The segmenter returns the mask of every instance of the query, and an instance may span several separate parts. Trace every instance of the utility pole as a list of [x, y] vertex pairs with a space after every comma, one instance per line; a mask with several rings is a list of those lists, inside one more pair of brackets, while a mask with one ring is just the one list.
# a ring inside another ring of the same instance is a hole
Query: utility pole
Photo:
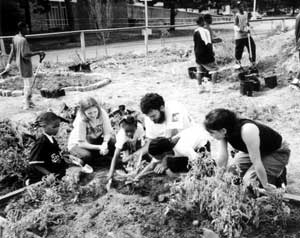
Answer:
[[256, 19], [257, 15], [256, 17], [256, 0], [253, 0], [253, 19]]
[[147, 4], [148, 0], [144, 0], [145, 12], [145, 30], [144, 34], [145, 46], [145, 52], [147, 59], [148, 57], [148, 2]]

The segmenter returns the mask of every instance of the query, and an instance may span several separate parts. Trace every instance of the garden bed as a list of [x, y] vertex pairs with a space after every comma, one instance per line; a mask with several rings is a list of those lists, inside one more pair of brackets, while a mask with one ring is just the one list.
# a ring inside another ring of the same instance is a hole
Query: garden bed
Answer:
[[[98, 74], [71, 73], [61, 74], [57, 74], [43, 73], [38, 75], [35, 84], [34, 91], [41, 90], [39, 89], [45, 88], [49, 90], [53, 89], [69, 87], [83, 87], [95, 84], [105, 79], [106, 78]], [[4, 83], [0, 83], [0, 89], [11, 90], [11, 91], [18, 90], [22, 90], [24, 86], [22, 78], [15, 76], [17, 77], [6, 78]]]

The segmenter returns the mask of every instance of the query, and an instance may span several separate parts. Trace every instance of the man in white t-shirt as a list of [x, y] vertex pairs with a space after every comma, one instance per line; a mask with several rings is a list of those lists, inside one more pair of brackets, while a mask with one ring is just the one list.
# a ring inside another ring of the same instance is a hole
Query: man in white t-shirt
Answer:
[[[151, 141], [149, 145], [149, 153], [152, 157], [151, 163], [136, 177], [137, 179], [143, 176], [147, 171], [153, 170], [157, 173], [161, 173], [165, 170], [170, 173], [187, 172], [190, 168], [189, 161], [193, 161], [205, 157], [206, 153], [210, 151], [210, 147], [209, 136], [207, 132], [205, 132], [204, 128], [200, 126], [194, 126], [184, 130], [175, 136], [171, 138], [159, 137]], [[164, 167], [164, 170], [160, 169]], [[203, 152], [204, 154], [199, 153]]]
[[181, 104], [175, 101], [171, 102], [165, 102], [163, 98], [159, 94], [153, 93], [149, 93], [144, 96], [141, 100], [140, 106], [142, 111], [145, 115], [146, 138], [150, 139], [154, 139], [161, 136], [169, 138], [175, 135], [184, 129], [188, 128], [192, 125], [192, 121], [185, 107]]
[[148, 152], [148, 148], [150, 141], [158, 137], [163, 137], [170, 138], [178, 133], [184, 129], [188, 128], [192, 126], [192, 121], [187, 111], [184, 106], [177, 102], [165, 102], [162, 96], [156, 93], [148, 93], [141, 98], [140, 106], [141, 110], [145, 116], [146, 142], [142, 149], [142, 154], [146, 154]]

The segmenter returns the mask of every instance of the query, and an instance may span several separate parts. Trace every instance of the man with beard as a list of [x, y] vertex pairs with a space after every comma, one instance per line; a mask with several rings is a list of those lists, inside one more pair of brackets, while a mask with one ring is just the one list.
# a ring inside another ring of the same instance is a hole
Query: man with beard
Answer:
[[[188, 128], [192, 126], [192, 121], [185, 107], [181, 104], [175, 101], [165, 102], [162, 96], [158, 94], [154, 93], [148, 93], [141, 99], [140, 106], [141, 110], [145, 116], [146, 139], [146, 143], [143, 147], [143, 154], [147, 153], [150, 142], [154, 139], [160, 137], [170, 138], [174, 136], [183, 130]], [[166, 168], [161, 164], [157, 164], [158, 168], [155, 170], [160, 172], [161, 174]]]

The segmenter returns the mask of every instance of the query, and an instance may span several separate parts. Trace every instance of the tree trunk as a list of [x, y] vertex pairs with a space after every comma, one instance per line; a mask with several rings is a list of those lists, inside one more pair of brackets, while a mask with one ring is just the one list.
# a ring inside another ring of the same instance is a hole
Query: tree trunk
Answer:
[[71, 2], [71, 0], [65, 0], [65, 4], [67, 13], [68, 25], [69, 30], [74, 30], [74, 18]]
[[2, 5], [2, 0], [0, 0], [0, 36], [4, 35], [3, 34], [2, 25], [2, 15], [3, 17], [2, 8], [3, 3]]
[[112, 7], [113, 1], [111, 0], [86, 0], [88, 5], [90, 19], [97, 27], [98, 28], [110, 28], [112, 27], [113, 17], [113, 11]]
[[25, 22], [28, 28], [30, 35], [32, 32], [31, 17], [30, 7], [29, 0], [24, 0], [23, 3], [24, 1], [25, 17]]
[[[175, 3], [171, 3], [170, 8], [170, 25], [175, 25], [175, 21], [176, 13]], [[170, 31], [175, 31], [175, 27], [170, 27]]]

